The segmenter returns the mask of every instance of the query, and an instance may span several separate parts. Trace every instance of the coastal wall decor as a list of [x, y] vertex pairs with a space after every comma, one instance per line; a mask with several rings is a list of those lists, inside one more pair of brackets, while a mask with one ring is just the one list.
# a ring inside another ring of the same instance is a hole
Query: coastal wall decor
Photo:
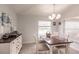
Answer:
[[2, 25], [6, 24], [11, 23], [10, 20], [9, 16], [5, 13], [1, 13], [1, 18], [0, 16], [2, 23]]
[[4, 35], [5, 33], [9, 33], [13, 31], [13, 29], [10, 17], [7, 13], [3, 12], [1, 13], [0, 14], [0, 26], [3, 27], [3, 31]]

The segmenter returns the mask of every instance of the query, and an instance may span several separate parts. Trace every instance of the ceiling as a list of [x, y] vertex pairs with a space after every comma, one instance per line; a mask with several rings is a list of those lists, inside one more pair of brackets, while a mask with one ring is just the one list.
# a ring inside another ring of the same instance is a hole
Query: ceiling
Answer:
[[[51, 4], [10, 4], [12, 5], [8, 5], [16, 14], [21, 15], [38, 15], [45, 16], [46, 15], [47, 16], [52, 14], [53, 10], [53, 5]], [[59, 13], [63, 13], [70, 5], [66, 4], [56, 4], [55, 7], [55, 12]]]

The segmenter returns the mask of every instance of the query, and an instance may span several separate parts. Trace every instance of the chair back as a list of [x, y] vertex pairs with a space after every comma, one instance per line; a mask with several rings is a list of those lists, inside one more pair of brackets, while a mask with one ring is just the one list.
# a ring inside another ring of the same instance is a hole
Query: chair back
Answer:
[[66, 42], [70, 41], [69, 40], [69, 35], [65, 34], [64, 37]]

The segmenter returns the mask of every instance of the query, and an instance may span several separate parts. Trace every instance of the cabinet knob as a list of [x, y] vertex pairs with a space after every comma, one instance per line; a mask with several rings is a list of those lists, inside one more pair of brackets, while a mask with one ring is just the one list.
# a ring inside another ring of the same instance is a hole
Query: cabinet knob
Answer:
[[14, 42], [13, 43], [14, 45]]
[[18, 48], [17, 46], [16, 48]]

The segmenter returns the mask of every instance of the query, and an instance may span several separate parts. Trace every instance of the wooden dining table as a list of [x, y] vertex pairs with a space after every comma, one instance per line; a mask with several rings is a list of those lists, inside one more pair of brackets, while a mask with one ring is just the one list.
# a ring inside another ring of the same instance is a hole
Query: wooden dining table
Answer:
[[57, 46], [63, 45], [67, 45], [67, 51], [71, 42], [72, 44], [72, 41], [69, 41], [65, 38], [57, 36], [53, 36], [50, 38], [45, 38], [43, 39], [48, 47], [49, 47], [50, 53], [51, 55], [54, 51], [54, 48]]

